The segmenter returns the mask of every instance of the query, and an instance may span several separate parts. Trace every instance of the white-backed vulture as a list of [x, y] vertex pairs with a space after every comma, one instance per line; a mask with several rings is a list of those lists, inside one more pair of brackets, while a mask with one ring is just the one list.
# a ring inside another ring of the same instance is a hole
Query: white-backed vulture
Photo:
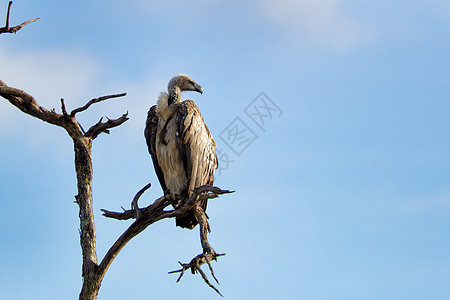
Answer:
[[[168, 93], [161, 92], [157, 104], [151, 107], [148, 113], [144, 134], [157, 176], [165, 195], [173, 195], [190, 196], [193, 189], [206, 184], [212, 185], [214, 180], [214, 172], [218, 165], [217, 157], [215, 151], [216, 144], [195, 103], [191, 100], [181, 101], [182, 91], [195, 91], [203, 94], [203, 88], [186, 75], [180, 74], [171, 79], [168, 84]], [[198, 223], [192, 211], [185, 216], [176, 219], [176, 225], [185, 228], [193, 229]], [[204, 201], [201, 205], [204, 211], [208, 202]]]

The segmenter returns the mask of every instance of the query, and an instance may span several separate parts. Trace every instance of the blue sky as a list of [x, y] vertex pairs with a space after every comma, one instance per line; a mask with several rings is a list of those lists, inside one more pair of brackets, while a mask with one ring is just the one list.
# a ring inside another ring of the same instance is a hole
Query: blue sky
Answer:
[[[101, 116], [116, 117], [129, 110], [130, 121], [93, 141], [94, 201], [99, 259], [130, 223], [102, 218], [100, 209], [120, 210], [120, 206], [128, 207], [136, 191], [150, 181], [154, 186], [141, 198], [141, 205], [150, 204], [161, 192], [142, 136], [146, 113], [172, 76], [185, 72], [203, 86], [204, 94], [186, 93], [183, 98], [195, 99], [222, 153], [231, 161], [216, 179], [217, 185], [237, 192], [210, 202], [208, 208], [212, 230], [210, 241], [217, 251], [228, 253], [214, 265], [222, 293], [228, 299], [447, 299], [450, 292], [450, 154], [450, 84], [450, 4], [446, 1], [347, 1], [343, 0], [301, 1], [142, 1], [34, 1], [16, 0], [12, 8], [11, 25], [40, 16], [39, 20], [13, 35], [0, 35], [0, 80], [33, 95], [44, 107], [59, 109], [59, 98], [64, 98], [69, 110], [81, 106], [93, 97], [127, 91], [127, 97], [98, 104], [78, 117], [85, 128], [95, 123]], [[1, 194], [0, 299], [76, 299], [81, 286], [81, 253], [78, 236], [78, 208], [73, 202], [76, 189], [72, 144], [64, 130], [24, 115], [5, 101], [0, 101]], [[112, 265], [103, 282], [98, 299], [214, 299], [218, 296], [197, 276], [186, 275], [179, 284], [167, 272], [178, 268], [177, 260], [188, 261], [201, 250], [197, 232], [175, 228], [173, 220], [164, 220], [147, 229], [124, 248]], [[258, 137], [237, 156], [220, 136], [237, 117]], [[261, 129], [244, 111], [262, 91], [282, 112], [271, 115]], [[1, 11], [6, 11], [7, 1], [0, 1]]]

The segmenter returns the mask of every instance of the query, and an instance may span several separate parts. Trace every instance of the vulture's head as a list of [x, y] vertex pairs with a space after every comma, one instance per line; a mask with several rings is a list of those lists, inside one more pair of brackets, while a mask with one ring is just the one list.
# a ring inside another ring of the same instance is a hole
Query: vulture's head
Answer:
[[184, 91], [195, 91], [203, 94], [203, 90], [201, 86], [199, 85], [192, 79], [188, 76], [184, 74], [179, 74], [171, 79], [168, 84], [168, 90], [170, 99], [169, 100], [169, 104], [174, 102], [178, 102], [181, 101], [181, 92]]

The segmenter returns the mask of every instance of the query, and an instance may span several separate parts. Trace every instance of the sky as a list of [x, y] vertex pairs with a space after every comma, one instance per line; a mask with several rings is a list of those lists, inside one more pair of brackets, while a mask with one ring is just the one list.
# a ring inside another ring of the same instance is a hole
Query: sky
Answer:
[[[0, 34], [0, 81], [30, 93], [42, 106], [59, 111], [62, 97], [69, 111], [98, 96], [126, 92], [127, 96], [93, 105], [88, 111], [76, 115], [86, 129], [105, 116], [116, 118], [129, 111], [129, 121], [94, 140], [92, 157], [94, 170], [93, 188], [98, 258], [102, 257], [131, 222], [103, 218], [100, 209], [120, 211], [122, 206], [128, 209], [135, 193], [150, 181], [153, 187], [141, 197], [140, 206], [148, 205], [162, 194], [145, 144], [143, 129], [147, 112], [174, 75], [185, 72], [204, 88], [203, 95], [187, 91], [182, 98], [195, 100], [216, 141], [220, 167], [214, 185], [237, 192], [210, 201], [207, 209], [212, 230], [209, 239], [216, 252], [227, 254], [213, 263], [225, 299], [369, 299], [447, 299], [450, 292], [450, 131], [450, 3], [443, 0], [386, 1], [314, 0], [177, 1], [112, 0], [48, 1], [15, 0], [11, 9], [11, 26], [36, 17], [41, 18], [13, 35]], [[0, 299], [77, 299], [81, 286], [81, 254], [77, 205], [73, 203], [76, 189], [72, 141], [62, 129], [25, 115], [3, 99], [0, 104], [0, 200], [2, 211], [0, 238]], [[187, 262], [202, 251], [197, 230], [176, 229], [174, 220], [168, 218], [149, 227], [121, 251], [104, 278], [98, 299], [220, 299], [197, 275], [186, 274], [179, 284], [168, 272], [178, 268], [178, 261]], [[7, 1], [0, 1], [0, 22], [6, 13]]]

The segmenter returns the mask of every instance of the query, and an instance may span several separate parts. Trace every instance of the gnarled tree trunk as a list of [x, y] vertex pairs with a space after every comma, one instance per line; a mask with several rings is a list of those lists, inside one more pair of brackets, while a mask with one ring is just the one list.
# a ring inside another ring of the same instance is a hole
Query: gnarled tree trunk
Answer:
[[75, 198], [79, 206], [80, 228], [80, 240], [83, 257], [82, 268], [83, 284], [79, 299], [88, 300], [96, 299], [100, 286], [97, 273], [96, 234], [93, 213], [92, 183], [93, 175], [91, 156], [92, 141], [88, 138], [82, 137], [74, 139], [75, 166], [77, 177], [77, 184], [78, 194]]

